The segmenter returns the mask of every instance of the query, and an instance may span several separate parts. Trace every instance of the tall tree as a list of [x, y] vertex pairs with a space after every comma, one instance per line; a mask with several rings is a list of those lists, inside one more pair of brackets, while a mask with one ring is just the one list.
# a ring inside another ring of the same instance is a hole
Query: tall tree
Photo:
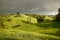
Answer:
[[56, 16], [56, 21], [60, 21], [60, 7], [58, 10], [58, 14]]

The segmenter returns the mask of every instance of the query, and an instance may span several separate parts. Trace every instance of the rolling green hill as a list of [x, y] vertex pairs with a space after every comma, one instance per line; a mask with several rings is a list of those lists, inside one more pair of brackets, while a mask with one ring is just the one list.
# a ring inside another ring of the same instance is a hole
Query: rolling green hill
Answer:
[[8, 15], [4, 16], [6, 15], [1, 15], [0, 18], [0, 40], [60, 40], [60, 22], [51, 21], [49, 22], [50, 21], [44, 22], [46, 21], [38, 23], [37, 24], [37, 19], [33, 17], [27, 15], [21, 14], [19, 15], [21, 16], [19, 16], [15, 14], [13, 15]]
[[[31, 18], [30, 20], [30, 16], [27, 16], [23, 14], [19, 14], [22, 15], [20, 17], [15, 14], [13, 15], [8, 15], [4, 16], [4, 15], [0, 17], [0, 22], [1, 20], [0, 24], [1, 22], [0, 26], [3, 25], [3, 27], [8, 28], [14, 27], [20, 25], [20, 26], [23, 25], [28, 22], [29, 23], [37, 23], [37, 19], [32, 17]], [[8, 24], [8, 25], [7, 26], [7, 24]]]

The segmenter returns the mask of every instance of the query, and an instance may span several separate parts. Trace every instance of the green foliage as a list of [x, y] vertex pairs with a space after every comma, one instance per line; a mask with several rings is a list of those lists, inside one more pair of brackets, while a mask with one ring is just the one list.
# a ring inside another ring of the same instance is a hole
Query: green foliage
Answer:
[[58, 21], [60, 21], [60, 9], [59, 7], [58, 12], [59, 12], [56, 16], [55, 20]]
[[56, 20], [55, 18], [56, 21], [60, 21], [60, 14], [59, 12], [56, 16]]
[[24, 15], [29, 15], [27, 16], [33, 17], [37, 19], [37, 22], [49, 21], [55, 20], [54, 19], [54, 17], [50, 16], [44, 15], [32, 14], [26, 14]]
[[31, 17], [37, 18], [38, 14], [24, 14]]
[[18, 14], [16, 16], [20, 17], [20, 13], [19, 12], [15, 13]]
[[42, 16], [38, 15], [37, 18], [37, 22], [41, 22], [44, 21], [43, 18], [45, 16]]

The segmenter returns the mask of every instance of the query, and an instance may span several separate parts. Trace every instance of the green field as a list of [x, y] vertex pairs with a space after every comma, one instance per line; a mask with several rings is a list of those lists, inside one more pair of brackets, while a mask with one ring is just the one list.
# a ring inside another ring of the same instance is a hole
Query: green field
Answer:
[[[4, 17], [6, 16], [2, 17], [4, 16], [0, 16], [0, 40], [60, 40], [60, 22], [52, 21], [45, 21], [38, 23], [36, 18], [32, 17], [31, 17], [31, 21], [30, 18], [29, 20], [30, 16], [26, 16], [28, 15], [21, 14], [21, 16], [19, 17], [15, 15], [7, 15], [10, 17]], [[45, 18], [48, 19], [48, 17]]]

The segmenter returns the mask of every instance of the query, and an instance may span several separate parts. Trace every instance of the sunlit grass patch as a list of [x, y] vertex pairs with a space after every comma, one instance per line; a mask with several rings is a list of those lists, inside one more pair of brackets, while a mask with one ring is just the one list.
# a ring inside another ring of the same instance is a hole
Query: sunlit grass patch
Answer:
[[[56, 39], [54, 40], [59, 40], [60, 38], [60, 37], [54, 36], [52, 35], [40, 34], [32, 32], [25, 31], [21, 30], [15, 30], [11, 29], [10, 31], [10, 29], [6, 30], [7, 29], [3, 30], [5, 29], [1, 30], [0, 31], [0, 39], [7, 39], [5, 40], [9, 39], [7, 40], [13, 40], [11, 39], [15, 40], [13, 39], [17, 40], [15, 39], [21, 40], [19, 39], [24, 40], [22, 39], [27, 40], [27, 39], [30, 40], [47, 40], [45, 39], [51, 40], [49, 39], [53, 40]], [[4, 33], [4, 31], [5, 31], [5, 32]]]

